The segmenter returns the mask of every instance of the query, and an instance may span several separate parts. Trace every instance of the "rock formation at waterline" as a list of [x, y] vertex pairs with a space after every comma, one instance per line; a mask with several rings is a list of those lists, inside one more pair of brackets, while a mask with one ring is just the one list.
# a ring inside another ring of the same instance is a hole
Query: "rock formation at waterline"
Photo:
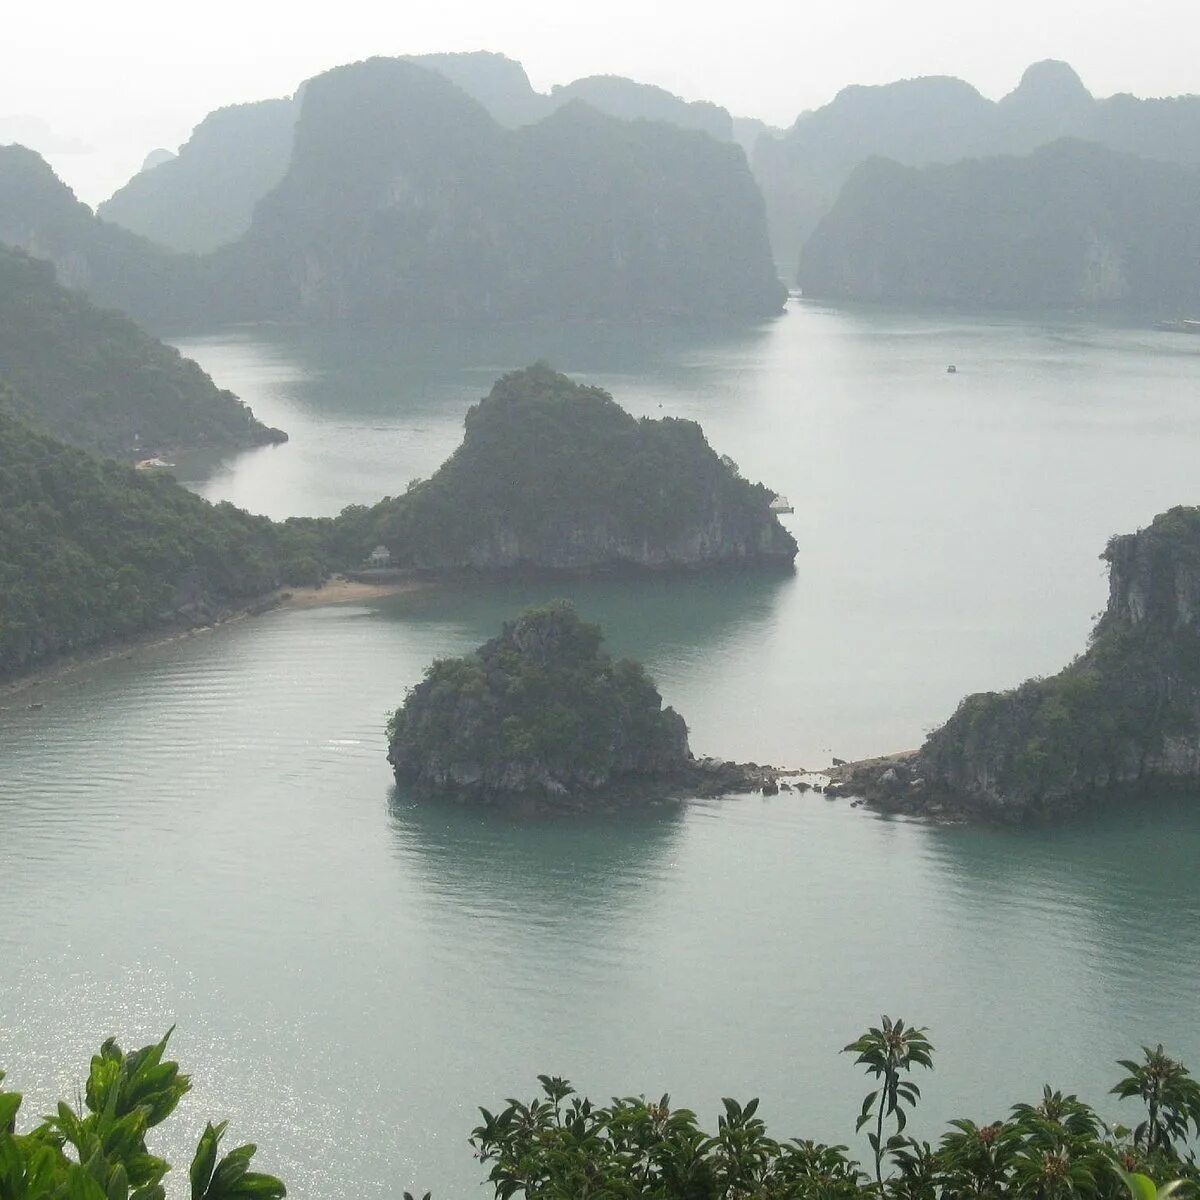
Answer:
[[1110, 596], [1087, 651], [1056, 676], [1028, 681], [1010, 692], [974, 694], [963, 701], [949, 722], [931, 734], [917, 754], [855, 765], [842, 771], [837, 787], [842, 793], [865, 796], [876, 807], [893, 811], [1004, 820], [1045, 819], [1110, 802], [1147, 799], [1183, 785], [1193, 794], [1200, 783], [1200, 508], [1176, 508], [1156, 517], [1146, 530], [1112, 538], [1104, 555], [1109, 564]]

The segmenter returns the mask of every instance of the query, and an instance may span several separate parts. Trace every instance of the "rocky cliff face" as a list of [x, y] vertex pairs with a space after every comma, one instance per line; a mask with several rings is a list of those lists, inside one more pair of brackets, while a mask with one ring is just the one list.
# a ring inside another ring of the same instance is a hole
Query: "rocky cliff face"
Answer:
[[573, 102], [540, 122], [515, 130], [503, 129], [479, 103], [440, 75], [403, 60], [377, 59], [332, 71], [309, 82], [304, 91], [290, 167], [281, 184], [260, 202], [247, 238], [223, 254], [222, 265], [247, 315], [348, 320], [609, 317], [756, 317], [778, 311], [784, 294], [770, 259], [762, 202], [739, 147], [660, 123], [620, 121]]
[[1110, 564], [1110, 599], [1086, 653], [1055, 677], [1029, 681], [1011, 692], [971, 695], [915, 755], [863, 764], [844, 770], [840, 790], [865, 796], [876, 806], [890, 810], [1011, 820], [1052, 817], [1115, 799], [1149, 795], [1170, 785], [1200, 782], [1200, 508], [1176, 508], [1156, 518], [1146, 530], [1112, 539], [1104, 555]]
[[463, 444], [433, 477], [376, 510], [372, 535], [389, 547], [396, 562], [425, 569], [593, 569], [625, 565], [654, 568], [730, 564], [790, 566], [798, 547], [770, 509], [771, 491], [742, 479], [733, 463], [719, 458], [692, 421], [634, 419], [600, 389], [578, 385], [542, 364], [500, 379], [488, 397], [468, 412]]
[[1200, 275], [1193, 266], [1200, 256], [1200, 229], [1193, 217], [1200, 205], [1200, 170], [1146, 160], [1069, 139], [1043, 148], [1024, 158], [999, 157], [917, 169], [875, 158], [857, 170], [805, 246], [798, 276], [806, 295], [904, 303], [963, 303], [977, 306], [1078, 308], [1116, 307], [1165, 312], [1188, 311], [1200, 302]]

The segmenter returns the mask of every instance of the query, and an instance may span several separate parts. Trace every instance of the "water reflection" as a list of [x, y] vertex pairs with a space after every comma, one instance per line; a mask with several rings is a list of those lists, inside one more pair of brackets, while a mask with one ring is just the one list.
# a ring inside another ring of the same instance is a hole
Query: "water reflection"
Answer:
[[514, 955], [527, 961], [535, 976], [540, 975], [547, 954], [577, 956], [572, 969], [583, 965], [602, 969], [617, 958], [629, 934], [628, 924], [653, 910], [670, 873], [683, 822], [681, 806], [673, 804], [606, 814], [576, 814], [534, 817], [510, 810], [415, 799], [401, 789], [392, 789], [387, 805], [398, 861], [419, 880], [446, 927], [439, 932], [461, 945], [462, 933], [452, 927], [471, 925], [470, 938], [481, 941], [486, 935], [478, 926], [492, 926], [510, 970], [520, 976], [526, 968], [513, 962]]

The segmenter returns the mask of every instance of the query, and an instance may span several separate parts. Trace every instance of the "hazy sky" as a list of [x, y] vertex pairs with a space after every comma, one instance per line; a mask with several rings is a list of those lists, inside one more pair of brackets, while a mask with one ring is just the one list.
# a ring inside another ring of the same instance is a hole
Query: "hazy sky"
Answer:
[[1028, 63], [1051, 56], [1068, 59], [1098, 95], [1121, 91], [1157, 95], [1200, 91], [1200, 16], [1193, 0], [908, 0], [730, 0], [724, 3], [640, 0], [445, 0], [434, 2], [208, 0], [187, 5], [145, 0], [10, 0], [0, 5], [0, 118], [26, 114], [47, 121], [64, 145], [80, 140], [94, 150], [47, 154], [81, 198], [94, 203], [124, 181], [154, 146], [177, 147], [204, 113], [223, 104], [290, 93], [302, 79], [333, 65], [377, 54], [496, 49], [522, 61], [539, 90], [586, 74], [615, 73], [658, 84], [687, 97], [713, 99], [735, 112], [787, 125], [800, 110], [823, 103], [848, 82], [876, 83], [919, 74], [956, 73], [993, 97], [1008, 91]]

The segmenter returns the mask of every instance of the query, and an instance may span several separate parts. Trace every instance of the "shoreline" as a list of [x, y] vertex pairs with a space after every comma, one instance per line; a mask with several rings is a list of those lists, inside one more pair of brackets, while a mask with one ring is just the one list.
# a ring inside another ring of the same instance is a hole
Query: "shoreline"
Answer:
[[224, 613], [215, 619], [194, 625], [168, 625], [53, 660], [13, 679], [0, 682], [0, 709], [7, 707], [6, 700], [41, 687], [55, 684], [72, 675], [117, 659], [129, 659], [144, 651], [153, 650], [191, 638], [205, 635], [225, 626], [285, 609], [322, 607], [356, 603], [365, 603], [430, 587], [435, 581], [407, 577], [373, 581], [361, 581], [338, 576], [318, 585], [282, 588]]

